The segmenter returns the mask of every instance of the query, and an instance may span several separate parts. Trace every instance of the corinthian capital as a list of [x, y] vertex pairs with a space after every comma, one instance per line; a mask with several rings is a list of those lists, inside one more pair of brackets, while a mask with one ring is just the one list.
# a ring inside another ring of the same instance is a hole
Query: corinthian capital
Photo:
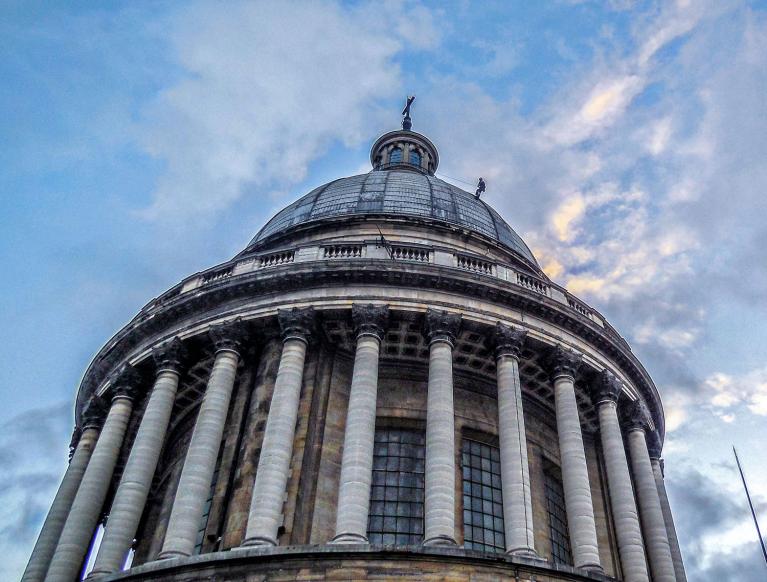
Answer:
[[522, 348], [527, 336], [527, 330], [517, 328], [497, 322], [493, 340], [496, 358], [503, 356], [512, 356], [516, 358], [520, 357]]
[[141, 381], [140, 373], [130, 364], [123, 364], [110, 378], [110, 383], [114, 398], [126, 398], [132, 400], [136, 397]]
[[181, 340], [177, 336], [171, 340], [152, 350], [152, 356], [157, 367], [158, 372], [164, 370], [171, 370], [176, 372], [180, 372], [182, 366], [187, 356], [187, 351]]
[[389, 312], [388, 306], [384, 305], [362, 304], [353, 304], [352, 309], [352, 317], [357, 337], [364, 335], [372, 335], [382, 340], [388, 322]]
[[460, 330], [461, 322], [461, 314], [453, 314], [443, 310], [430, 309], [427, 310], [425, 320], [425, 333], [430, 343], [437, 341], [446, 341], [452, 345]]
[[618, 378], [608, 370], [604, 369], [601, 373], [592, 391], [594, 402], [598, 403], [604, 401], [608, 401], [617, 402], [622, 392], [623, 385]]
[[208, 334], [215, 347], [216, 351], [231, 351], [240, 354], [247, 341], [247, 332], [240, 318], [237, 318], [233, 320], [212, 326], [208, 329]]
[[632, 402], [627, 406], [624, 417], [625, 426], [630, 430], [633, 429], [639, 429], [644, 430], [648, 435], [652, 427], [651, 415], [645, 403], [641, 400], [637, 400]]
[[660, 459], [662, 450], [662, 444], [659, 436], [656, 430], [648, 431], [646, 435], [647, 439], [648, 452], [651, 459]]
[[550, 355], [548, 363], [552, 378], [555, 379], [562, 376], [568, 376], [575, 379], [582, 363], [582, 354], [571, 349], [565, 348], [559, 343]]
[[300, 308], [282, 309], [278, 310], [278, 321], [281, 329], [283, 340], [290, 338], [297, 338], [307, 343], [314, 330], [316, 319], [316, 315], [313, 308], [309, 307], [307, 308]]
[[91, 428], [100, 428], [106, 418], [107, 410], [107, 406], [103, 398], [97, 396], [93, 396], [86, 405], [81, 416], [82, 429]]

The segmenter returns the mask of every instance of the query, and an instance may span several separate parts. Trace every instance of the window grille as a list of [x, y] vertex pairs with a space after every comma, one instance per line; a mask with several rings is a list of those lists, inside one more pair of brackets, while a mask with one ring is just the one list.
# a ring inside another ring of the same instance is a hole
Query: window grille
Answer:
[[368, 536], [370, 544], [405, 545], [417, 545], [423, 541], [424, 519], [424, 472], [425, 440], [423, 431], [395, 428], [376, 429], [375, 436], [371, 498], [368, 526]]
[[409, 160], [410, 164], [420, 167], [421, 163], [421, 155], [416, 151], [411, 151], [409, 156]]
[[572, 557], [569, 538], [563, 487], [557, 470], [549, 469], [544, 472], [544, 485], [549, 521], [549, 527], [552, 556], [555, 563], [572, 565]]
[[391, 151], [389, 159], [389, 163], [392, 164], [397, 163], [401, 163], [403, 154], [402, 149], [397, 147]]
[[472, 440], [462, 439], [464, 547], [488, 552], [505, 551], [505, 544], [499, 451], [496, 447]]
[[205, 538], [205, 534], [208, 524], [219, 473], [221, 458], [223, 451], [223, 441], [219, 450], [219, 454], [216, 463], [216, 467], [212, 476], [211, 483], [208, 496], [204, 505], [197, 533], [194, 550], [195, 555], [201, 554]]

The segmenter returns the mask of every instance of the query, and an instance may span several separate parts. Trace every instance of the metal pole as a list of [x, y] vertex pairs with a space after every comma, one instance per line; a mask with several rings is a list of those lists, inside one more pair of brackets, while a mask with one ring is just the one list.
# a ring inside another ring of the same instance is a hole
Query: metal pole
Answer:
[[746, 494], [751, 512], [757, 532], [762, 551], [765, 559], [765, 563], [767, 564], [767, 549], [764, 542], [757, 519], [753, 504], [749, 493], [744, 475], [735, 447], [733, 445], [733, 450]]

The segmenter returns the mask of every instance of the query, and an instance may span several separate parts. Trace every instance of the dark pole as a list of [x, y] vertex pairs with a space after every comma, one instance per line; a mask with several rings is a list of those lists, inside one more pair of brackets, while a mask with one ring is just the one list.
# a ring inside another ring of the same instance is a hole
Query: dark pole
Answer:
[[736, 460], [736, 461], [744, 487], [755, 526], [763, 554], [765, 559], [765, 563], [767, 564], [767, 551], [760, 529], [752, 501], [749, 493], [744, 475], [735, 447], [733, 445], [733, 450]]

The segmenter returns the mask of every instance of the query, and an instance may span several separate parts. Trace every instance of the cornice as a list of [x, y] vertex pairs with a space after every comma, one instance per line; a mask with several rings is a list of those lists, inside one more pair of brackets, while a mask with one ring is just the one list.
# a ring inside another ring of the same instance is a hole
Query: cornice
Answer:
[[499, 279], [432, 264], [398, 263], [377, 259], [356, 259], [352, 266], [347, 262], [332, 264], [320, 261], [289, 264], [227, 278], [186, 293], [174, 295], [150, 311], [143, 311], [115, 335], [95, 357], [84, 375], [78, 395], [77, 408], [78, 415], [88, 398], [104, 380], [106, 375], [123, 363], [130, 354], [149, 341], [163, 339], [163, 332], [195, 315], [202, 316], [231, 301], [256, 297], [261, 294], [278, 293], [288, 289], [335, 287], [353, 284], [390, 285], [444, 291], [480, 299], [526, 312], [570, 332], [603, 353], [624, 371], [646, 398], [659, 432], [663, 435], [663, 412], [658, 393], [645, 369], [622, 338], [613, 336], [611, 329], [604, 328], [551, 298]]

